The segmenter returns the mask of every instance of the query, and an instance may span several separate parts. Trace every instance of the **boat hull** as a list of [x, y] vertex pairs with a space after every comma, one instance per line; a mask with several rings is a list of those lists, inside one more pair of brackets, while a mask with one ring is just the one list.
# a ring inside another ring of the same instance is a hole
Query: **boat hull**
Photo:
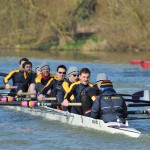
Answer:
[[40, 110], [39, 107], [30, 109], [32, 108], [30, 108], [17, 106], [3, 106], [6, 108], [29, 114], [36, 116], [41, 116], [49, 120], [57, 120], [63, 122], [61, 123], [66, 123], [72, 125], [85, 127], [94, 129], [106, 132], [113, 134], [123, 134], [132, 137], [136, 138], [140, 136], [141, 134], [142, 133], [133, 128], [129, 128], [129, 127], [123, 124], [114, 122], [106, 123], [105, 124], [102, 120], [96, 119], [91, 118], [75, 114], [58, 110], [52, 108], [46, 107], [40, 107]]
[[150, 67], [150, 60], [144, 60], [146, 61], [142, 61], [140, 65], [141, 65], [141, 67], [145, 69], [149, 69]]
[[131, 59], [130, 64], [134, 65], [138, 65], [141, 64], [141, 60], [132, 60]]

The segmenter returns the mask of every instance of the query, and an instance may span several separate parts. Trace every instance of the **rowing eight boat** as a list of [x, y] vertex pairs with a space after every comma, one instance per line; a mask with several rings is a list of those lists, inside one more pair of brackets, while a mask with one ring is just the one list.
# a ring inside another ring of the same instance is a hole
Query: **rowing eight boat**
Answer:
[[133, 128], [130, 128], [127, 124], [125, 125], [121, 123], [117, 122], [113, 122], [105, 123], [101, 120], [97, 119], [95, 119], [83, 116], [71, 113], [59, 110], [54, 109], [46, 106], [30, 108], [26, 107], [14, 106], [4, 106], [5, 108], [12, 109], [16, 111], [22, 112], [36, 116], [41, 116], [49, 120], [57, 120], [62, 122], [63, 123], [71, 124], [72, 125], [86, 127], [91, 128], [102, 131], [107, 132], [114, 134], [123, 134], [132, 137], [136, 138], [140, 136], [141, 134], [142, 133]]

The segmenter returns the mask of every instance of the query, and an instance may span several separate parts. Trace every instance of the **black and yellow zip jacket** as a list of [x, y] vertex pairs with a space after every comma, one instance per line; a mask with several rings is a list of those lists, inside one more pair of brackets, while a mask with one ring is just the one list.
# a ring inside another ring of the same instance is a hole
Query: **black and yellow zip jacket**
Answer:
[[27, 92], [28, 90], [28, 86], [29, 88], [30, 84], [35, 83], [36, 73], [34, 72], [28, 73], [24, 72], [24, 74], [22, 78], [19, 80], [21, 80], [18, 86], [17, 91], [22, 90], [23, 92]]
[[60, 91], [60, 87], [64, 81], [64, 80], [59, 81], [57, 77], [53, 77], [55, 78], [50, 79], [43, 89], [41, 90], [40, 94], [41, 94], [45, 95], [49, 89], [50, 91], [51, 89], [51, 93], [50, 96], [53, 96], [51, 97], [56, 96], [57, 96], [57, 93], [59, 89]]
[[[64, 99], [66, 99], [70, 101], [71, 102], [80, 102], [81, 104], [81, 99], [82, 95], [84, 95], [88, 89], [92, 87], [93, 85], [92, 83], [88, 83], [87, 85], [82, 84], [80, 81], [78, 81], [72, 84], [71, 85], [68, 92], [65, 94]], [[72, 106], [71, 111], [73, 113], [83, 115], [83, 111], [82, 107]], [[75, 99], [73, 100], [70, 99], [70, 98], [73, 94]]]
[[[79, 81], [76, 82], [71, 84], [71, 85], [67, 93], [65, 94], [64, 98], [69, 99], [71, 98], [69, 97], [73, 94], [75, 97], [75, 98], [79, 99], [76, 97], [79, 97], [84, 93], [91, 87], [94, 85], [91, 83], [89, 83], [86, 85], [83, 84]], [[80, 102], [80, 99], [77, 101]]]
[[54, 76], [49, 75], [49, 77], [47, 79], [43, 78], [42, 74], [40, 74], [36, 79], [36, 87], [37, 89], [40, 93], [41, 94], [45, 95], [46, 94], [48, 90], [50, 90], [54, 89], [55, 83], [55, 81], [56, 77]]
[[19, 86], [17, 85], [21, 82], [21, 78], [24, 76], [24, 72], [18, 69], [11, 71], [4, 79], [4, 83], [7, 84], [11, 78], [12, 80], [13, 87], [14, 86]]

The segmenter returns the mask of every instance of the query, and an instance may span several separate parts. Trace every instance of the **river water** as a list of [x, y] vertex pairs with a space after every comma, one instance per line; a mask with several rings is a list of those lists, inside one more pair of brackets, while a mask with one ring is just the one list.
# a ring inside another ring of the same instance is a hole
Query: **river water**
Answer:
[[[114, 135], [97, 131], [90, 129], [85, 129], [81, 127], [77, 127], [64, 124], [57, 121], [49, 121], [41, 117], [37, 117], [29, 115], [22, 113], [17, 113], [17, 112], [0, 108], [0, 150], [8, 150], [12, 149], [17, 150], [24, 150], [22, 149], [35, 150], [33, 149], [40, 150], [40, 149], [47, 150], [52, 149], [75, 150], [79, 149], [84, 150], [99, 149], [103, 150], [108, 149], [114, 150], [119, 149], [126, 150], [130, 149], [135, 150], [139, 149], [146, 150], [150, 149], [150, 120], [135, 120], [129, 121], [130, 126], [133, 127], [142, 132], [142, 135], [138, 138], [132, 138], [122, 135]], [[38, 65], [44, 62], [48, 63], [51, 69], [51, 73], [56, 73], [56, 67], [61, 64], [66, 65], [66, 67], [72, 66], [76, 66], [80, 69], [84, 67], [88, 67], [92, 72], [91, 77], [91, 82], [95, 83], [96, 74], [103, 72], [107, 74], [109, 79], [113, 82], [114, 87], [118, 93], [133, 93], [145, 89], [150, 89], [150, 70], [144, 70], [139, 66], [134, 66], [127, 64], [116, 64], [96, 63], [71, 62], [58, 60], [38, 59], [29, 58], [33, 65], [33, 69]], [[0, 72], [7, 73], [12, 70], [18, 67], [18, 62], [20, 58], [12, 57], [0, 57]], [[4, 78], [0, 77], [0, 84], [3, 84], [3, 79]]]

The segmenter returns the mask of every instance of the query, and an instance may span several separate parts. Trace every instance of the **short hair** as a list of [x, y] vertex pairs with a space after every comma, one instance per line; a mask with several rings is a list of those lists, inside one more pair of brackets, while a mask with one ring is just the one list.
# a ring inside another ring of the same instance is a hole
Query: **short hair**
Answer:
[[65, 69], [66, 72], [67, 70], [66, 66], [62, 65], [59, 65], [57, 68], [57, 73], [60, 67], [61, 68]]
[[23, 63], [22, 67], [25, 68], [26, 65], [31, 65], [32, 68], [32, 63], [29, 61], [27, 61]]
[[88, 73], [90, 76], [91, 73], [89, 69], [87, 68], [82, 68], [79, 73], [81, 75], [83, 73]]
[[30, 61], [26, 58], [22, 58], [23, 59], [20, 59], [19, 63], [20, 65], [22, 61]]

